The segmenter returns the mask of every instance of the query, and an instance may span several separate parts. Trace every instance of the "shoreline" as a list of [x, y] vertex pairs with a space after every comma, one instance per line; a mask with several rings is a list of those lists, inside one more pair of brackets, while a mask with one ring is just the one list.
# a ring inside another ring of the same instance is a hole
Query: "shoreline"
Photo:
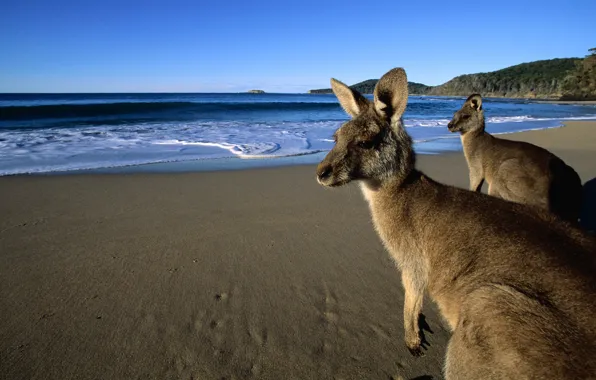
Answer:
[[[188, 160], [184, 161], [170, 161], [123, 165], [86, 169], [61, 170], [41, 172], [6, 174], [0, 177], [27, 176], [50, 176], [73, 175], [151, 173], [164, 173], [208, 172], [227, 171], [250, 170], [267, 168], [312, 165], [316, 164], [326, 155], [327, 151], [301, 154], [291, 156], [256, 158], [226, 157]], [[415, 141], [415, 149], [418, 155], [440, 155], [461, 152], [461, 144], [457, 134], [443, 137], [432, 138], [428, 140]], [[530, 131], [538, 131], [563, 128], [569, 123], [584, 122], [591, 123], [590, 119], [585, 121], [562, 121], [561, 125], [548, 127], [532, 128], [524, 130], [511, 132], [498, 132], [493, 134], [498, 136], [513, 135]]]
[[576, 105], [596, 105], [596, 100], [557, 100], [542, 99], [538, 100], [534, 100], [535, 103], [550, 104], [555, 104]]

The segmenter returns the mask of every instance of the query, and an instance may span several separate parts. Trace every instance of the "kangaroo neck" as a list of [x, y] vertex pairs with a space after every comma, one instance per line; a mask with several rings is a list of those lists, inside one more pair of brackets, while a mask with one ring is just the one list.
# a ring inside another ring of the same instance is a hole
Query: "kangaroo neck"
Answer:
[[[424, 210], [425, 197], [429, 196], [426, 176], [413, 168], [404, 179], [392, 178], [382, 182], [362, 181], [361, 186], [362, 193], [368, 204], [374, 227], [383, 242], [391, 251], [398, 265], [407, 261], [408, 254], [413, 249], [412, 242], [417, 242], [416, 238], [419, 232], [421, 215], [419, 205]], [[397, 224], [399, 233], [395, 233]]]
[[471, 131], [465, 133], [460, 136], [462, 144], [465, 149], [470, 148], [472, 146], [485, 141], [490, 140], [492, 136], [487, 132], [485, 131], [484, 118], [479, 127]]
[[381, 200], [387, 197], [395, 201], [405, 196], [409, 187], [419, 182], [423, 179], [423, 174], [414, 168], [411, 168], [408, 172], [401, 175], [396, 175], [381, 181], [369, 179], [361, 181], [361, 189], [365, 198], [368, 202], [372, 212], [374, 212], [376, 208], [381, 207], [384, 202]]

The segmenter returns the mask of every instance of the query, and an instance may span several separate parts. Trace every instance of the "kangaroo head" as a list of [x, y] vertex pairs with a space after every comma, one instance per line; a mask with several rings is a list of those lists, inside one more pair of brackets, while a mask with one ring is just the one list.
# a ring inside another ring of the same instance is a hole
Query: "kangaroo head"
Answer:
[[484, 112], [482, 106], [482, 97], [478, 94], [472, 94], [467, 99], [462, 108], [455, 113], [451, 121], [449, 122], [448, 127], [449, 131], [454, 132], [460, 132], [461, 134], [480, 129], [484, 129]]
[[401, 68], [394, 68], [385, 74], [378, 82], [374, 90], [374, 102], [369, 101], [359, 93], [336, 79], [331, 79], [331, 86], [342, 107], [353, 118], [337, 129], [334, 135], [335, 145], [319, 165], [317, 169], [317, 179], [320, 184], [331, 187], [343, 185], [353, 180], [372, 180], [379, 182], [397, 175], [406, 176], [414, 165], [414, 154], [412, 148], [412, 141], [404, 129], [401, 117], [406, 108], [408, 93], [406, 72]]

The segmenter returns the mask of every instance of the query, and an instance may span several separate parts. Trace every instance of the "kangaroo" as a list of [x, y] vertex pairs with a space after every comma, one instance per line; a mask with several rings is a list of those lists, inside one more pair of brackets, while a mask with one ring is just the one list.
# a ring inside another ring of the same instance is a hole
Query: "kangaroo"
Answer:
[[473, 94], [468, 97], [461, 109], [456, 112], [447, 127], [452, 133], [461, 132], [461, 139], [465, 156], [469, 167], [470, 190], [479, 192], [485, 179], [489, 185], [488, 193], [510, 201], [527, 204], [544, 208], [564, 219], [573, 222], [577, 222], [580, 214], [583, 194], [581, 179], [574, 169], [564, 163], [561, 159], [545, 149], [529, 143], [502, 139], [493, 136], [485, 131], [485, 121], [481, 95]]
[[405, 291], [404, 312], [405, 345], [414, 356], [422, 355], [422, 342], [418, 324], [425, 291], [434, 300], [452, 332], [446, 355], [444, 372], [447, 379], [540, 379], [544, 378], [577, 379], [596, 379], [596, 242], [583, 232], [543, 210], [439, 183], [415, 169], [415, 157], [410, 136], [406, 133], [402, 120], [408, 97], [406, 73], [401, 67], [387, 72], [376, 84], [373, 103], [335, 78], [331, 80], [332, 89], [344, 110], [352, 117], [334, 133], [335, 144], [316, 169], [317, 180], [322, 186], [335, 187], [358, 181], [371, 213], [375, 229], [400, 270]]

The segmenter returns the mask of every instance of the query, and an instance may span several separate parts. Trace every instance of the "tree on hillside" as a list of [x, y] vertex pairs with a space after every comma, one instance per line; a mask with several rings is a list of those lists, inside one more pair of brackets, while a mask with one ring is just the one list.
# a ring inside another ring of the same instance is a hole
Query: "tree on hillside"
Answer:
[[590, 54], [576, 64], [576, 68], [570, 75], [566, 77], [563, 86], [563, 98], [566, 99], [591, 100], [596, 99], [596, 48], [592, 48], [588, 50]]

